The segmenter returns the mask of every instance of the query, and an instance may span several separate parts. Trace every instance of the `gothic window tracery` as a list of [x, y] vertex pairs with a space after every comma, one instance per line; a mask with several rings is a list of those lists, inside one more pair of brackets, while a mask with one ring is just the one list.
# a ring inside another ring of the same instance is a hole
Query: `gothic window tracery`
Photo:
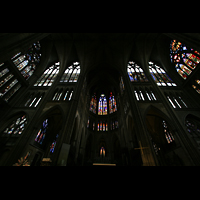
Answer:
[[36, 68], [39, 63], [41, 58], [41, 54], [40, 52], [41, 46], [39, 41], [33, 43], [27, 51], [27, 53], [23, 54], [20, 52], [14, 55], [11, 59], [13, 62], [13, 63], [21, 73], [26, 80], [28, 80], [33, 74], [36, 69]]
[[42, 99], [44, 95], [44, 93], [41, 94], [40, 92], [38, 93], [34, 94], [36, 93], [31, 93], [29, 96], [28, 100], [25, 102], [24, 106], [27, 107], [37, 107], [40, 102]]
[[21, 84], [18, 80], [14, 75], [14, 74], [10, 72], [8, 64], [2, 63], [0, 65], [0, 97], [4, 99], [7, 103], [11, 97], [20, 89], [22, 85]]
[[158, 86], [177, 86], [173, 81], [167, 74], [164, 69], [150, 61], [149, 64], [149, 70], [152, 77]]
[[117, 107], [115, 98], [112, 94], [112, 92], [110, 92], [109, 103], [109, 114], [113, 113], [117, 111]]
[[107, 115], [107, 100], [105, 94], [101, 94], [100, 99], [99, 97], [98, 110], [98, 115]]
[[181, 43], [181, 42], [174, 40], [172, 40], [170, 44], [170, 58], [172, 63], [174, 63], [176, 69], [179, 75], [185, 80], [187, 79], [190, 74], [191, 76], [191, 74], [195, 68], [196, 68], [200, 61], [200, 53], [196, 51], [191, 48], [186, 47], [186, 45]]
[[95, 93], [92, 97], [90, 104], [90, 111], [94, 113], [95, 115], [96, 113], [97, 99]]
[[81, 69], [80, 68], [80, 63], [78, 62], [73, 62], [73, 64], [68, 67], [67, 68], [64, 73], [62, 77], [61, 78], [60, 82], [77, 82], [80, 74]]
[[21, 135], [27, 123], [27, 120], [26, 115], [24, 115], [19, 117], [9, 125], [3, 132], [4, 134], [13, 135], [17, 135], [15, 134]]
[[37, 81], [34, 85], [35, 86], [51, 86], [56, 78], [59, 72], [60, 64], [60, 62], [58, 62], [54, 64], [46, 69], [43, 74]]
[[35, 138], [35, 141], [40, 144], [42, 144], [45, 138], [48, 126], [48, 119], [45, 119], [43, 122], [42, 126], [38, 132]]
[[129, 78], [131, 82], [148, 82], [148, 79], [147, 79], [145, 74], [142, 68], [135, 63], [136, 62], [130, 61], [129, 60], [127, 67], [127, 71]]

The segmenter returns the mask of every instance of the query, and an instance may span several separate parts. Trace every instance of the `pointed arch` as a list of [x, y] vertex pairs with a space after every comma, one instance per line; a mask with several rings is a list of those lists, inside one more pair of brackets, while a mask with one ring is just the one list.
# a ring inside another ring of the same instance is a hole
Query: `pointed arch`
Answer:
[[164, 69], [159, 66], [155, 64], [151, 61], [148, 62], [149, 66], [149, 70], [152, 77], [158, 86], [178, 86], [174, 82], [167, 74]]
[[48, 66], [44, 72], [43, 72], [42, 76], [38, 79], [34, 85], [35, 86], [43, 86], [47, 87], [48, 85], [48, 87], [52, 85], [56, 78], [59, 72], [60, 66], [60, 62], [57, 62], [55, 63], [49, 67]]
[[157, 108], [153, 106], [149, 106], [146, 111], [145, 116], [146, 127], [149, 134], [149, 137], [152, 143], [152, 148], [159, 163], [159, 165], [169, 166], [174, 165], [183, 165], [183, 163], [180, 157], [175, 150], [177, 148], [177, 144], [178, 140], [176, 136], [175, 131], [174, 125], [173, 123], [168, 116]]
[[142, 68], [134, 62], [133, 61], [129, 61], [127, 67], [127, 71], [129, 78], [131, 82], [148, 82], [148, 80]]
[[73, 62], [73, 64], [67, 67], [60, 80], [60, 82], [77, 82], [81, 71], [80, 64], [79, 62]]

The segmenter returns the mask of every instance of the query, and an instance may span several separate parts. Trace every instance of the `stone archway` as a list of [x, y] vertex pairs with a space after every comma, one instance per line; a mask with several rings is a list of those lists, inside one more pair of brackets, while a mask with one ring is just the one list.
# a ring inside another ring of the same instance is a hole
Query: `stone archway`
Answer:
[[151, 106], [146, 113], [146, 115], [145, 120], [148, 133], [154, 150], [155, 156], [157, 158], [159, 165], [164, 166], [172, 166], [183, 165], [181, 158], [177, 155], [176, 151], [177, 145], [177, 139], [174, 132], [173, 131], [173, 125], [170, 119], [163, 113], [158, 109], [152, 106]]

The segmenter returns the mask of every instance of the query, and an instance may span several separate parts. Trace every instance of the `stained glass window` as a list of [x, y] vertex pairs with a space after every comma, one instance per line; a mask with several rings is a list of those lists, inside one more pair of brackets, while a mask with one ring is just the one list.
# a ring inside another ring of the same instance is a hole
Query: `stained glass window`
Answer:
[[73, 64], [66, 69], [62, 77], [61, 78], [60, 82], [77, 82], [78, 80], [78, 78], [80, 74], [81, 69], [80, 68], [80, 63], [78, 62], [74, 62]]
[[110, 130], [114, 130], [119, 128], [118, 120], [116, 120], [112, 119], [110, 122]]
[[197, 78], [194, 82], [193, 80], [194, 84], [192, 86], [196, 91], [197, 92], [200, 94], [200, 80], [198, 79]]
[[105, 157], [105, 149], [106, 148], [102, 147], [100, 149], [100, 157]]
[[98, 110], [98, 115], [107, 115], [107, 100], [104, 94], [101, 94], [100, 99], [99, 97]]
[[42, 144], [43, 140], [44, 141], [48, 126], [48, 119], [47, 119], [45, 120], [44, 120], [41, 128], [38, 132], [36, 136], [35, 141], [39, 143], [40, 144]]
[[26, 80], [27, 80], [31, 77], [40, 61], [41, 57], [41, 53], [40, 52], [41, 46], [38, 40], [37, 42], [30, 46], [30, 48], [28, 49], [26, 54], [21, 54], [21, 52], [18, 53], [11, 58], [14, 64], [21, 73]]
[[50, 147], [50, 153], [54, 153], [54, 152], [56, 145], [57, 139], [59, 136], [57, 133], [56, 138], [52, 143]]
[[174, 140], [174, 138], [170, 130], [169, 129], [167, 124], [165, 120], [163, 120], [162, 126], [163, 124], [163, 129], [165, 136], [166, 139], [168, 143], [172, 143]]
[[117, 110], [116, 100], [115, 99], [113, 95], [112, 96], [112, 92], [110, 92], [109, 103], [109, 112], [110, 114], [116, 112]]
[[0, 79], [1, 77], [0, 86], [0, 97], [4, 98], [4, 99], [7, 103], [9, 99], [21, 88], [21, 84], [19, 83], [18, 79], [16, 79], [14, 75], [12, 73], [11, 74], [9, 69], [3, 62], [0, 67]]
[[154, 96], [156, 95], [151, 91], [153, 90], [148, 90], [146, 89], [145, 91], [141, 91], [139, 88], [139, 90], [136, 88], [135, 87], [134, 93], [137, 100], [138, 101], [155, 101], [158, 99]]
[[157, 65], [150, 61], [149, 64], [149, 70], [151, 74], [152, 77], [159, 87], [160, 86], [177, 86], [173, 81], [160, 66]]
[[63, 93], [63, 90], [62, 89], [58, 90], [58, 88], [54, 95], [52, 99], [52, 101], [59, 101], [60, 100]]
[[191, 135], [195, 135], [196, 131], [195, 125], [193, 121], [188, 119], [186, 119], [185, 122], [186, 128], [187, 126], [187, 130]]
[[181, 96], [180, 94], [174, 95], [175, 94], [168, 95], [170, 94], [165, 94], [168, 100], [174, 109], [175, 108], [188, 108], [187, 104], [185, 102]]
[[39, 93], [36, 94], [32, 93], [29, 97], [24, 106], [27, 107], [37, 107], [37, 106], [43, 97], [44, 96], [44, 92], [43, 94]]
[[25, 115], [24, 115], [20, 117], [19, 117], [14, 121], [13, 121], [11, 125], [5, 129], [3, 133], [11, 135], [10, 134], [16, 135], [17, 134], [21, 135], [27, 123], [27, 119]]
[[92, 97], [90, 104], [90, 109], [89, 110], [95, 114], [96, 114], [96, 111], [97, 101], [95, 93]]
[[130, 79], [131, 82], [148, 82], [148, 79], [147, 79], [145, 74], [142, 68], [135, 63], [136, 62], [130, 61], [128, 64], [127, 69], [128, 75]]
[[43, 74], [37, 81], [34, 85], [35, 86], [51, 86], [53, 83], [59, 72], [60, 64], [60, 62], [58, 62], [53, 65], [49, 67], [45, 70]]
[[175, 67], [179, 75], [185, 80], [186, 80], [188, 76], [189, 76], [199, 63], [200, 61], [200, 53], [190, 48], [186, 47], [186, 45], [182, 44], [182, 43], [175, 40], [172, 40], [170, 46], [170, 56], [171, 62], [175, 64]]
[[71, 90], [71, 93], [70, 93], [68, 101], [71, 101], [72, 100], [73, 90]]

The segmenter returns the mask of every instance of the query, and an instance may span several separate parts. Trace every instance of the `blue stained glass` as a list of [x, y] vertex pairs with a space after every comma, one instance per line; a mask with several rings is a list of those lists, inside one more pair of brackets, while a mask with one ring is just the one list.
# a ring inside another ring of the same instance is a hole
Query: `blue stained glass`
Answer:
[[53, 142], [50, 147], [50, 152], [53, 153], [55, 149], [56, 145], [57, 139], [59, 135], [57, 133], [56, 138]]
[[40, 129], [35, 139], [35, 141], [39, 143], [39, 144], [43, 144], [42, 143], [45, 137], [48, 126], [48, 119], [47, 119], [45, 120], [44, 120], [42, 128]]

